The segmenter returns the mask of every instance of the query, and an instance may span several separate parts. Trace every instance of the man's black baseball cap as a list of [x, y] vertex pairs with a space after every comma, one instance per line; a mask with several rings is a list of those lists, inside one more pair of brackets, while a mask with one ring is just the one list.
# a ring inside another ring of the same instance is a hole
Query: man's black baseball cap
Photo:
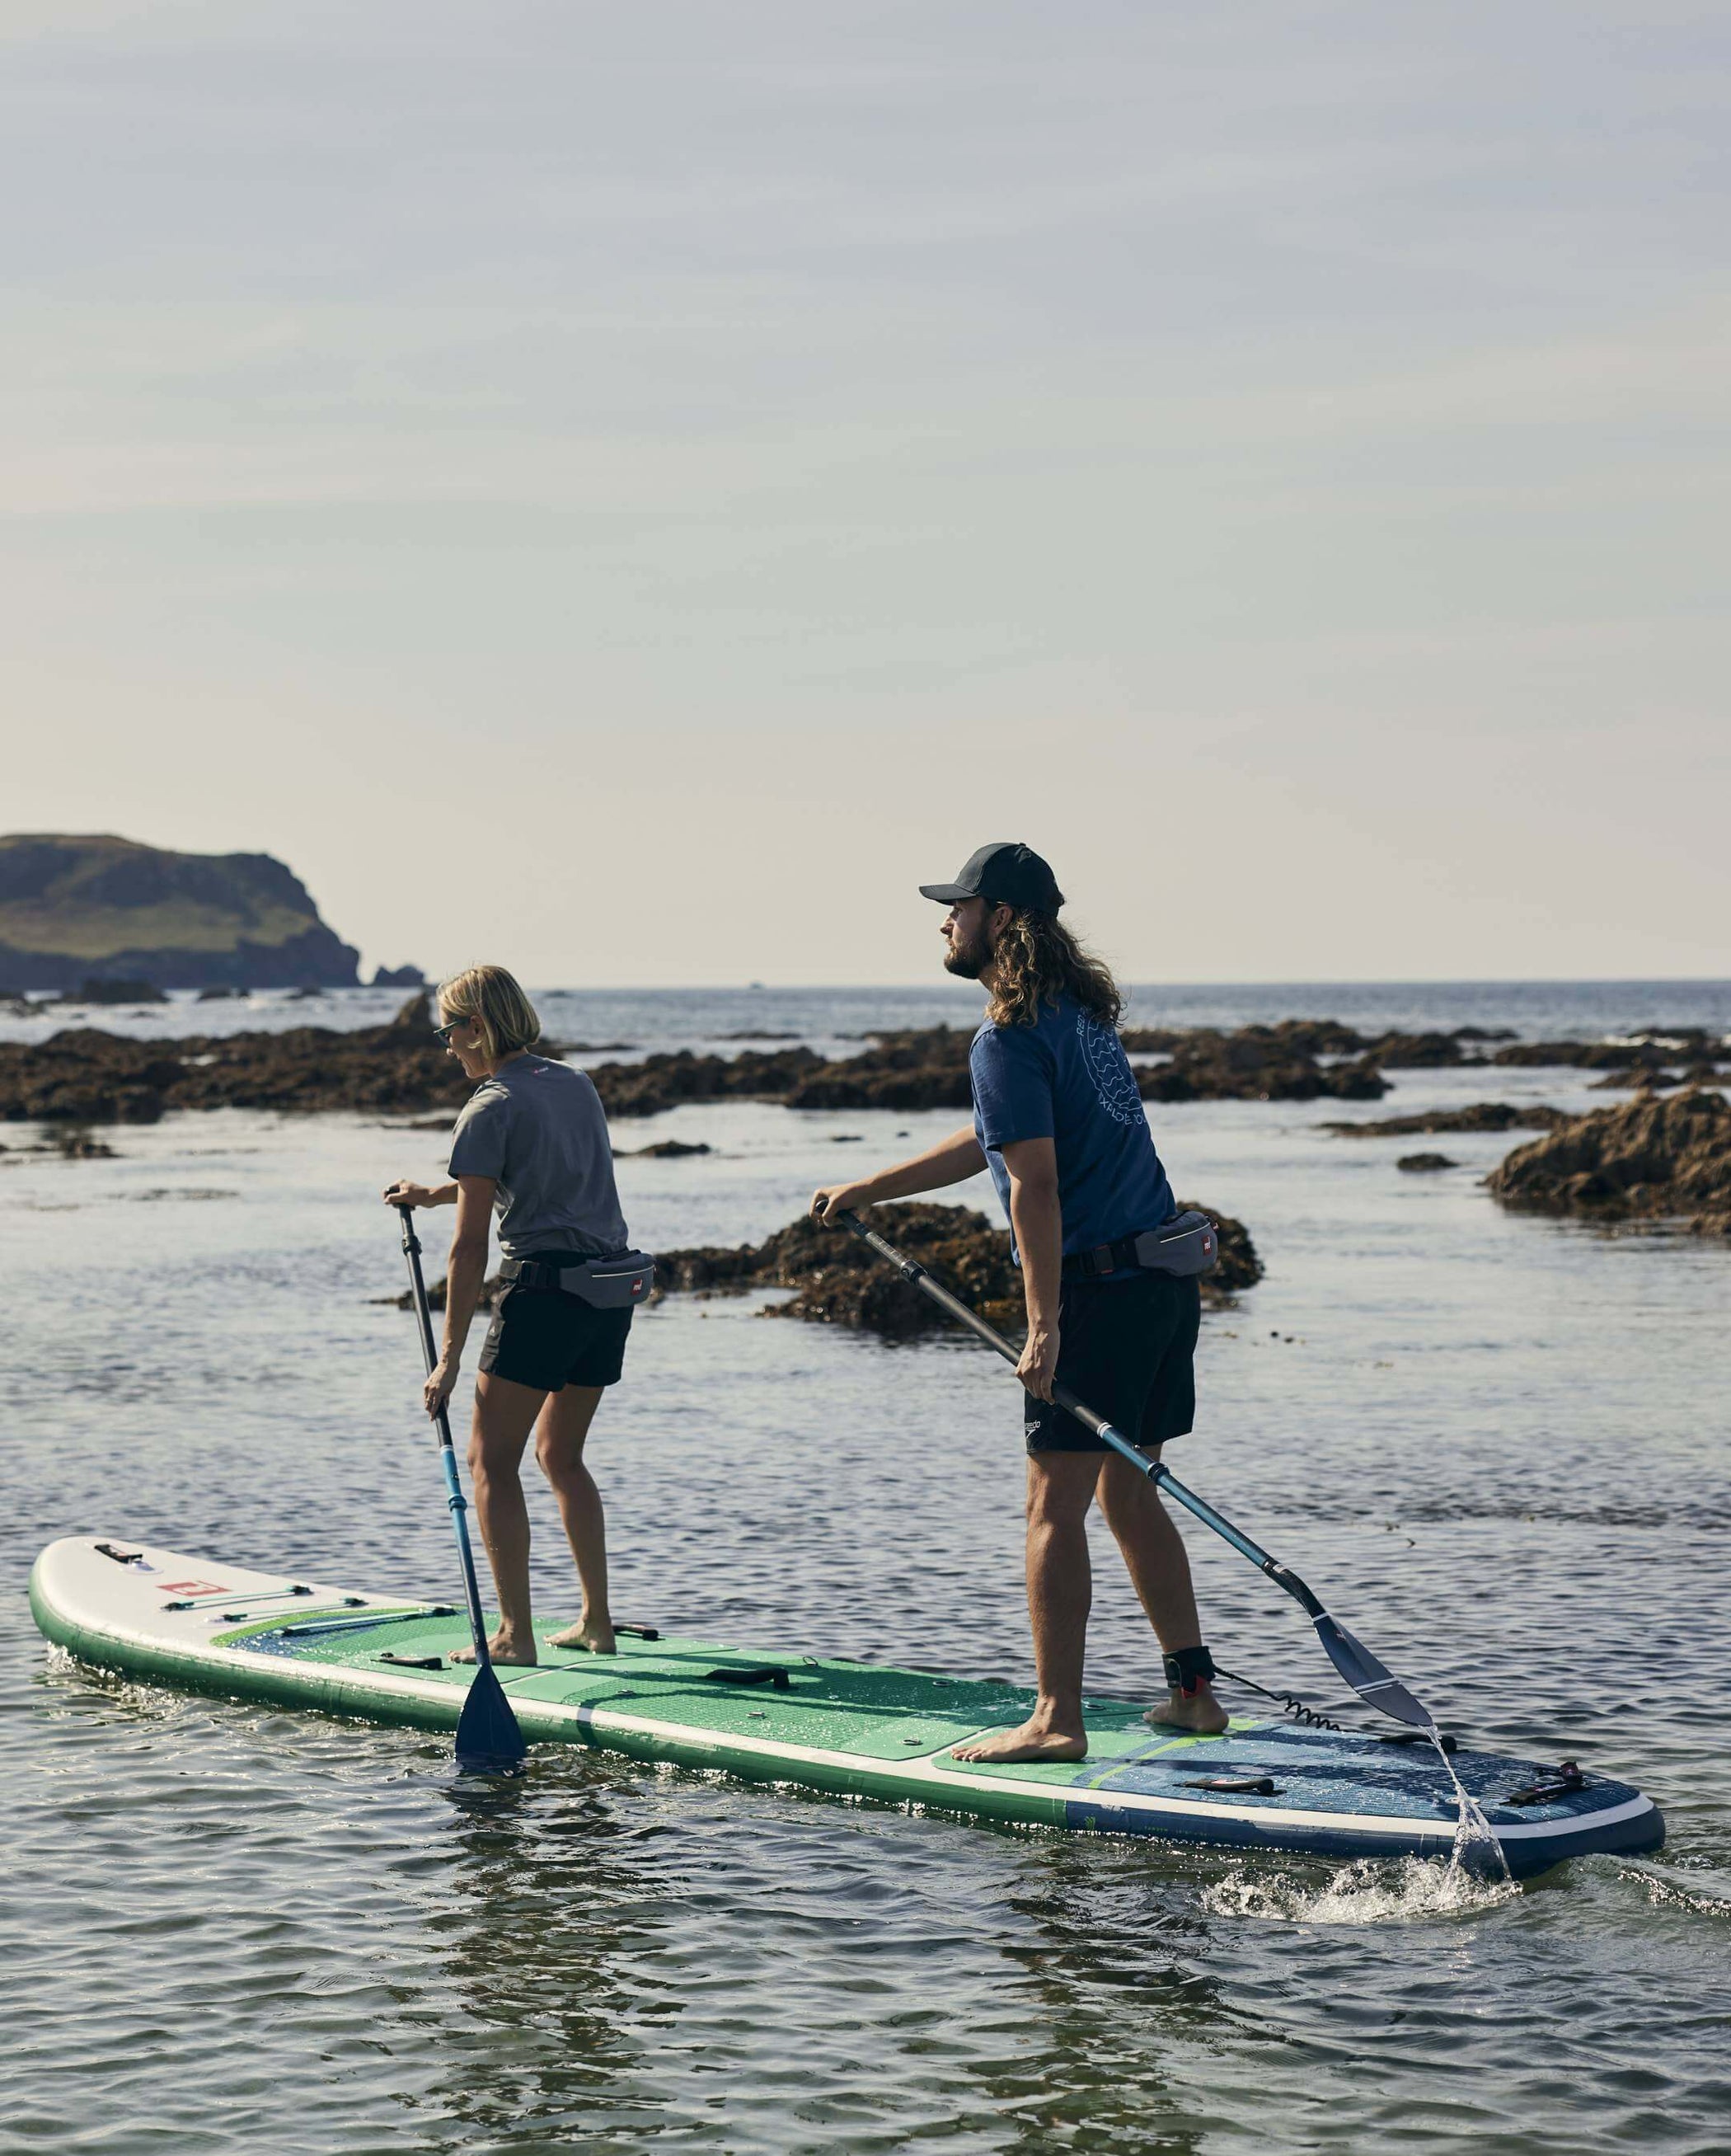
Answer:
[[1019, 842], [991, 842], [975, 850], [952, 882], [919, 886], [923, 896], [947, 906], [978, 896], [1037, 914], [1055, 915], [1065, 902], [1049, 865], [1027, 845]]

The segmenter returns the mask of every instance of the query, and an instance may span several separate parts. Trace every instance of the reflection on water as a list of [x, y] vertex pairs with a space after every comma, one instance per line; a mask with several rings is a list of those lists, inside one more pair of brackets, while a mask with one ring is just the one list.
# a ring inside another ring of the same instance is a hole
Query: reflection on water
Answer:
[[[42, 1648], [17, 1591], [0, 1606], [0, 1789], [10, 1832], [3, 1946], [28, 2046], [11, 2056], [0, 2146], [152, 2156], [202, 2152], [673, 2150], [1334, 2149], [1722, 2152], [1731, 2047], [1723, 2015], [1731, 1614], [1723, 1596], [1722, 1344], [1731, 1260], [1705, 1244], [1654, 1249], [1498, 1214], [1475, 1186], [1501, 1141], [1450, 1140], [1463, 1170], [1417, 1189], [1384, 1149], [1325, 1138], [1319, 1110], [1232, 1104], [1167, 1111], [1161, 1137], [1186, 1188], [1249, 1219], [1270, 1266], [1264, 1287], [1205, 1329], [1202, 1420], [1180, 1471], [1325, 1590], [1330, 1604], [1472, 1742], [1639, 1780], [1665, 1804], [1673, 1837], [1660, 1859], [1579, 1863], [1517, 1892], [1450, 1881], [1442, 1869], [1309, 1865], [981, 1826], [545, 1750], [515, 1784], [462, 1782], [438, 1739], [105, 1680]], [[449, 1534], [408, 1321], [391, 1307], [401, 1255], [366, 1194], [434, 1163], [436, 1137], [229, 1114], [118, 1133], [112, 1162], [7, 1157], [2, 1282], [16, 1349], [0, 1373], [14, 1589], [39, 1543], [67, 1531], [133, 1534], [390, 1591], [449, 1592]], [[620, 1604], [633, 1619], [744, 1644], [903, 1661], [1024, 1681], [1017, 1404], [989, 1359], [950, 1342], [903, 1351], [755, 1317], [748, 1304], [670, 1302], [644, 1316], [591, 1447], [609, 1502]], [[742, 1240], [789, 1219], [850, 1132], [875, 1147], [918, 1143], [949, 1118], [812, 1116], [738, 1103], [679, 1110], [654, 1131], [714, 1145], [700, 1161], [621, 1163], [632, 1230], [648, 1244]], [[1191, 1545], [1211, 1626], [1232, 1666], [1325, 1700], [1337, 1689], [1308, 1628], [1251, 1569], [1200, 1537]], [[1089, 1668], [1096, 1690], [1134, 1697], [1155, 1674], [1145, 1629], [1109, 1552], [1102, 1550]], [[551, 1507], [536, 1502], [535, 1593], [549, 1614], [571, 1599]], [[1401, 1073], [1400, 1108], [1489, 1096], [1480, 1073]], [[1496, 1096], [1592, 1104], [1558, 1073], [1507, 1072]], [[230, 1203], [132, 1204], [131, 1193], [207, 1187], [217, 1148]]]

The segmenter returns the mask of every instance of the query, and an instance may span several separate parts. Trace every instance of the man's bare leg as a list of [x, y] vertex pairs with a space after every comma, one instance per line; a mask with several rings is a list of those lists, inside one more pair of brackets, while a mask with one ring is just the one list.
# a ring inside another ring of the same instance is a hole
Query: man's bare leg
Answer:
[[[468, 1460], [479, 1525], [491, 1568], [500, 1611], [499, 1626], [488, 1644], [494, 1660], [503, 1664], [533, 1665], [538, 1658], [532, 1629], [529, 1570], [530, 1527], [519, 1469], [528, 1435], [547, 1395], [543, 1391], [484, 1373], [479, 1375]], [[453, 1653], [453, 1661], [474, 1661], [472, 1649]]]
[[[1201, 1631], [1185, 1543], [1149, 1477], [1115, 1454], [1106, 1460], [1100, 1484], [1101, 1511], [1119, 1547], [1135, 1589], [1165, 1653], [1201, 1645]], [[1199, 1679], [1193, 1692], [1170, 1690], [1166, 1702], [1150, 1710], [1145, 1718], [1153, 1724], [1212, 1734], [1226, 1729], [1230, 1717], [1213, 1694], [1206, 1679]]]
[[583, 1458], [584, 1444], [603, 1389], [570, 1386], [548, 1398], [536, 1430], [536, 1459], [556, 1495], [581, 1585], [582, 1603], [577, 1624], [548, 1636], [551, 1645], [604, 1654], [617, 1650], [609, 1604], [604, 1514], [601, 1496]]
[[1027, 1465], [1027, 1582], [1039, 1697], [1033, 1714], [1020, 1727], [976, 1738], [953, 1748], [957, 1759], [1007, 1763], [1031, 1760], [1081, 1760], [1088, 1749], [1081, 1705], [1086, 1627], [1091, 1604], [1091, 1569], [1085, 1522], [1103, 1460], [1099, 1452], [1056, 1452], [1030, 1455]]

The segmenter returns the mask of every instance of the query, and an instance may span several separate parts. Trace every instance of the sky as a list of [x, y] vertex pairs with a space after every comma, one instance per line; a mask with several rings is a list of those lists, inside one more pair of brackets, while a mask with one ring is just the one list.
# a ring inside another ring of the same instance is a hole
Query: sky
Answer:
[[1728, 526], [1731, 16], [1662, 0], [1196, 6], [1193, 0], [676, 0], [258, 4], [12, 0], [0, 18], [1, 829], [112, 832], [191, 851], [268, 850], [289, 862], [368, 965], [497, 959], [541, 984], [914, 981], [935, 973], [937, 915], [913, 886], [948, 876], [982, 840], [1023, 838], [1053, 861], [1074, 922], [1129, 979], [1163, 982], [1727, 975]]

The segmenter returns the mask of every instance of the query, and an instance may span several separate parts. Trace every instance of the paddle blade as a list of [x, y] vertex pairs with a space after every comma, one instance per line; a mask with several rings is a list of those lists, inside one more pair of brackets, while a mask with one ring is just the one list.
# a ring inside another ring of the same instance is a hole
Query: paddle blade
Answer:
[[1390, 1717], [1427, 1732], [1435, 1728], [1434, 1718], [1401, 1681], [1346, 1629], [1324, 1610], [1313, 1620], [1317, 1635], [1337, 1671], [1365, 1702]]
[[526, 1755], [526, 1744], [511, 1707], [492, 1667], [484, 1665], [476, 1668], [459, 1719], [454, 1745], [458, 1763], [463, 1772], [491, 1774], [514, 1771]]

